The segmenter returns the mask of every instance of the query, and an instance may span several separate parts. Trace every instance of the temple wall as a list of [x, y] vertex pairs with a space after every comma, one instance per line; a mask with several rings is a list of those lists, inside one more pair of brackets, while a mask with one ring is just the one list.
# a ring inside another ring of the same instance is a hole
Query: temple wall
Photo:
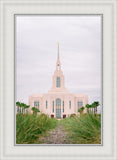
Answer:
[[[72, 114], [78, 114], [78, 108], [81, 108], [79, 107], [78, 106], [78, 101], [83, 102], [83, 106], [85, 106], [88, 102], [88, 96], [84, 95], [80, 96], [68, 93], [55, 93], [51, 94], [47, 93], [48, 94], [43, 94], [43, 97], [42, 95], [34, 96], [34, 95], [29, 98], [30, 111], [32, 114], [31, 108], [34, 107], [34, 102], [36, 101], [38, 102], [39, 100], [39, 108], [40, 112], [47, 114], [51, 117], [52, 114], [55, 118], [56, 116], [56, 99], [60, 99], [61, 103], [60, 107], [61, 111], [61, 118], [63, 118], [63, 115], [67, 115], [65, 116], [68, 117]], [[54, 113], [53, 110], [53, 100], [54, 102]], [[70, 105], [70, 101], [71, 103], [71, 108]], [[63, 108], [63, 104], [64, 102], [64, 106]], [[64, 107], [64, 111], [63, 113], [63, 109]]]

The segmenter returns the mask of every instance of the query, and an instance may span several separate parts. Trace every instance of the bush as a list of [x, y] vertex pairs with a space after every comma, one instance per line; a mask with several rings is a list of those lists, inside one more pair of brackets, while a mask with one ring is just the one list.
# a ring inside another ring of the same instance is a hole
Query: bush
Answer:
[[71, 118], [75, 117], [77, 115], [75, 114], [71, 114], [70, 117]]
[[52, 119], [48, 117], [49, 116], [43, 114], [38, 116], [37, 115], [27, 114], [17, 114], [16, 117], [16, 143], [19, 144], [30, 144], [35, 143], [33, 142], [37, 139], [44, 133], [48, 130], [55, 128], [57, 125], [57, 121], [56, 119]]
[[68, 118], [64, 120], [61, 121], [62, 125], [64, 125], [65, 129], [69, 132], [70, 136], [70, 140], [72, 144], [100, 144], [101, 142], [101, 120], [100, 116], [97, 117], [91, 114], [87, 114], [80, 117], [80, 118], [76, 116], [73, 118]]

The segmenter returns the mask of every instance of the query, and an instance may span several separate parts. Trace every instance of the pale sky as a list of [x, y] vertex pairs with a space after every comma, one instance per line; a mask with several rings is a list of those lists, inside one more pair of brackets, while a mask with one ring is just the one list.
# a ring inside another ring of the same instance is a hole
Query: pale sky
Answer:
[[42, 15], [42, 16], [37, 15], [35, 16], [16, 16], [15, 27], [16, 25], [16, 34], [15, 32], [16, 40], [16, 53], [15, 51], [16, 57], [16, 101], [20, 101], [28, 104], [28, 99], [30, 94], [37, 93], [47, 93], [52, 85], [52, 77], [56, 67], [57, 53], [57, 44], [59, 41], [60, 50], [59, 48], [60, 54], [61, 67], [65, 77], [65, 85], [68, 90], [72, 93], [81, 93], [89, 95], [89, 105], [95, 101], [99, 101], [101, 105], [102, 93], [102, 56], [102, 48], [101, 44], [102, 39], [101, 30], [101, 16], [82, 15], [78, 16], [46, 16]]

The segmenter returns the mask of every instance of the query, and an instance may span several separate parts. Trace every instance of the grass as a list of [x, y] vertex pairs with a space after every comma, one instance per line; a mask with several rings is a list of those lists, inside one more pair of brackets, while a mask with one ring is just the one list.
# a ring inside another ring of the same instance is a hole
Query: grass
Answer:
[[19, 144], [36, 144], [41, 143], [40, 138], [41, 137], [44, 135], [48, 134], [48, 130], [49, 131], [56, 128], [58, 124], [59, 123], [63, 125], [64, 129], [68, 132], [69, 136], [69, 143], [72, 144], [100, 144], [101, 142], [101, 117], [99, 114], [96, 118], [96, 116], [92, 114], [87, 114], [80, 116], [82, 117], [74, 116], [69, 117], [71, 118], [66, 118], [59, 121], [57, 119], [53, 118], [49, 118], [47, 115], [43, 114], [39, 115], [27, 114], [17, 114], [16, 117], [16, 143]]
[[39, 137], [40, 137], [44, 134], [49, 130], [53, 129], [57, 126], [58, 122], [57, 120], [53, 118], [49, 118], [47, 115], [43, 114], [42, 114], [38, 116], [39, 115], [25, 114], [17, 114], [16, 117], [16, 144], [34, 144], [37, 139], [39, 142]]
[[99, 116], [97, 117], [91, 114], [86, 114], [79, 117], [75, 116], [61, 120], [61, 122], [60, 122], [68, 132], [70, 137], [70, 143], [73, 144], [101, 144], [101, 117]]

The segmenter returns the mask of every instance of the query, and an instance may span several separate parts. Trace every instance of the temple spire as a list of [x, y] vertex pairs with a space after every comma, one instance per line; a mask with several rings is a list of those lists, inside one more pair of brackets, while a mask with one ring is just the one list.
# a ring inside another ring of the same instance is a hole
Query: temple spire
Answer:
[[56, 66], [56, 69], [59, 70], [61, 69], [60, 59], [59, 58], [59, 42], [58, 45], [58, 54]]
[[58, 60], [59, 58], [59, 42], [58, 44]]

